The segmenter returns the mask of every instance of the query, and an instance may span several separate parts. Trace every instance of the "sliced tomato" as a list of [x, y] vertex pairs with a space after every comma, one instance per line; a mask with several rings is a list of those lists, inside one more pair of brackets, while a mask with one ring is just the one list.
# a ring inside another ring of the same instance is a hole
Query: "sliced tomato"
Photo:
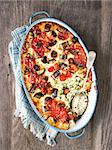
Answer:
[[53, 91], [51, 87], [47, 89], [47, 93], [50, 94], [52, 94], [52, 90]]
[[85, 52], [83, 48], [80, 44], [76, 43], [78, 44], [71, 44], [72, 51], [73, 50], [77, 51], [78, 50], [79, 51], [78, 55], [77, 52], [75, 56], [74, 54], [74, 59], [77, 64], [82, 64], [84, 67], [86, 64], [86, 56]]
[[63, 122], [67, 121], [68, 115], [66, 110], [63, 106], [60, 111], [60, 116], [59, 116], [62, 121]]
[[67, 69], [66, 74], [67, 79], [68, 78], [71, 78], [72, 76], [72, 75]]
[[29, 62], [29, 68], [31, 68], [32, 69], [34, 65], [32, 62]]
[[59, 64], [57, 63], [54, 64], [54, 69], [57, 70], [59, 69]]
[[73, 114], [71, 113], [69, 114], [68, 115], [70, 120], [73, 120], [74, 118]]
[[54, 109], [55, 111], [56, 107], [56, 102], [57, 101], [53, 100], [52, 101], [51, 109]]
[[32, 73], [28, 74], [28, 80], [32, 85], [32, 83], [36, 83], [36, 81], [37, 75], [35, 74], [30, 74]]
[[75, 64], [71, 64], [69, 69], [74, 71], [75, 73], [77, 70], [77, 66]]
[[73, 114], [74, 120], [77, 120], [78, 114], [76, 112]]
[[66, 121], [67, 117], [67, 113], [65, 108], [58, 105], [59, 104], [55, 101], [52, 101], [51, 107], [51, 111], [50, 112], [52, 117], [54, 118], [63, 120], [63, 122]]
[[35, 59], [33, 59], [29, 57], [26, 56], [23, 61], [24, 65], [30, 68], [31, 70], [33, 68], [35, 63]]
[[68, 39], [68, 32], [63, 33], [59, 32], [58, 34], [58, 38], [62, 40], [64, 40]]
[[29, 62], [28, 57], [25, 57], [23, 61], [23, 64], [27, 66], [28, 66]]
[[64, 89], [64, 94], [67, 94], [71, 91], [67, 88]]
[[52, 38], [54, 38], [52, 34], [48, 36], [47, 37], [47, 41], [50, 41], [54, 39]]
[[59, 102], [58, 100], [58, 102], [53, 99], [49, 101], [48, 100], [47, 105], [50, 116], [56, 119], [57, 120], [61, 120], [63, 123], [67, 121], [68, 119], [69, 118], [67, 109], [64, 107], [66, 106], [61, 103], [63, 102]]
[[39, 48], [37, 51], [37, 52], [39, 55], [39, 56], [43, 57], [44, 55], [44, 49], [43, 48]]
[[41, 29], [40, 31], [39, 27], [37, 27], [36, 32], [37, 35], [40, 35], [41, 33]]
[[61, 81], [65, 81], [66, 79], [66, 75], [62, 73], [59, 77]]
[[41, 37], [44, 39], [46, 36], [46, 32], [41, 32]]
[[37, 48], [33, 45], [31, 46], [34, 51], [37, 52]]
[[36, 88], [39, 88], [39, 83], [37, 83], [36, 86]]
[[37, 43], [38, 42], [38, 38], [34, 38], [33, 41], [33, 43]]
[[41, 88], [41, 90], [42, 94], [46, 94], [47, 92], [46, 88], [42, 87], [44, 88]]
[[45, 41], [46, 37], [46, 32], [40, 32], [42, 33], [38, 35], [38, 39], [40, 40]]
[[70, 46], [72, 50], [76, 50], [75, 44], [72, 43]]
[[77, 64], [82, 64], [85, 68], [86, 64], [86, 56], [85, 56], [81, 54], [79, 55], [74, 56], [74, 59]]
[[37, 49], [36, 46], [32, 45], [33, 50], [37, 53], [38, 53], [39, 56], [42, 57], [44, 56], [44, 47], [42, 45], [42, 47]]
[[54, 70], [54, 66], [52, 66], [49, 68], [48, 69], [49, 72], [53, 72]]
[[33, 69], [33, 68], [35, 64], [35, 60], [29, 60], [29, 63], [28, 64], [29, 68]]

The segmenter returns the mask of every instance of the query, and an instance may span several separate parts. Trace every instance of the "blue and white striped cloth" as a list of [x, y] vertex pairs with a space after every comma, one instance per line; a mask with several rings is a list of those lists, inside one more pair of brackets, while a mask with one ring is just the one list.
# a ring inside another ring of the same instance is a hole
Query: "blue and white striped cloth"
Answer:
[[47, 139], [47, 144], [53, 146], [56, 144], [55, 140], [54, 140], [57, 134], [57, 131], [49, 128], [44, 122], [43, 123], [40, 119], [35, 113], [31, 107], [28, 101], [25, 93], [23, 87], [21, 80], [20, 72], [19, 59], [20, 47], [21, 41], [25, 35], [27, 30], [28, 26], [24, 26], [17, 28], [11, 32], [13, 39], [9, 44], [8, 52], [9, 52], [10, 57], [14, 74], [15, 78], [15, 90], [16, 108], [15, 115], [16, 117], [20, 117], [23, 124], [24, 128], [26, 128], [30, 127], [30, 131], [37, 137], [41, 140]]

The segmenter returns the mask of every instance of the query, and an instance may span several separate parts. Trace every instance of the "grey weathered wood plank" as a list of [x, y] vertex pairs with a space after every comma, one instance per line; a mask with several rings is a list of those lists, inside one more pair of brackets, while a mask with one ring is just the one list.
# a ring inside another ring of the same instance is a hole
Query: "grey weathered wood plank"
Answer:
[[103, 2], [102, 5], [102, 22], [101, 41], [102, 57], [104, 61], [102, 63], [103, 67], [104, 66], [102, 70], [102, 81], [101, 85], [102, 93], [101, 101], [102, 105], [101, 112], [102, 110], [102, 117], [101, 115], [102, 121], [102, 149], [107, 150], [108, 148], [108, 150], [112, 149], [112, 115], [112, 14], [112, 3], [110, 0], [107, 4], [107, 2]]
[[[57, 150], [104, 150], [110, 150], [112, 146], [112, 115], [111, 117], [112, 109], [112, 100], [111, 96], [112, 90], [112, 53], [111, 49], [112, 45], [112, 1], [86, 1], [64, 0], [58, 1], [60, 0], [39, 1], [41, 0], [15, 1], [11, 0], [9, 1], [0, 1], [0, 82], [1, 80], [0, 89], [0, 150], [35, 150], [44, 149], [48, 150], [52, 149]], [[20, 119], [14, 117], [15, 106], [14, 89], [14, 77], [11, 69], [9, 57], [7, 51], [8, 44], [11, 39], [10, 31], [17, 27], [28, 23], [28, 18], [33, 11], [39, 11], [41, 10], [48, 11], [51, 16], [64, 21], [77, 31], [82, 38], [84, 42], [89, 50], [94, 49], [97, 53], [97, 59], [95, 65], [96, 70], [99, 84], [99, 92], [98, 101], [95, 113], [92, 119], [86, 128], [86, 133], [80, 138], [76, 140], [68, 140], [63, 134], [59, 134], [57, 138], [58, 144], [53, 148], [48, 146], [44, 143], [35, 138], [29, 130], [25, 130], [22, 125]]]

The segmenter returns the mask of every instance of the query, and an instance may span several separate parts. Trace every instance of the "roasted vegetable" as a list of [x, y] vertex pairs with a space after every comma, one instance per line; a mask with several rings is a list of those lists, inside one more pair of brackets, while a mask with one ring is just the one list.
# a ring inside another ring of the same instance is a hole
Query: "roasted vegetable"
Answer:
[[52, 97], [54, 98], [57, 97], [58, 91], [58, 89], [54, 88], [53, 89]]
[[38, 71], [37, 70], [38, 75], [40, 75], [44, 74], [45, 70], [45, 68], [42, 69]]
[[46, 97], [45, 99], [45, 103], [46, 102], [50, 100], [52, 100], [52, 97]]
[[26, 74], [30, 73], [30, 67], [29, 69], [26, 65], [25, 67], [24, 74]]
[[70, 49], [69, 52], [74, 55], [76, 55], [77, 54], [75, 50], [74, 49]]
[[69, 60], [68, 58], [69, 64], [74, 64], [74, 59], [73, 58], [69, 58]]
[[64, 54], [60, 56], [60, 58], [66, 60], [67, 58], [67, 54]]
[[63, 33], [67, 31], [68, 30], [63, 27], [60, 26], [56, 29], [60, 32]]
[[60, 70], [59, 72], [58, 70], [54, 72], [52, 76], [54, 78], [58, 77], [60, 74]]
[[66, 42], [62, 43], [62, 45], [63, 49], [67, 49], [65, 48], [69, 47], [69, 44], [67, 40]]
[[35, 94], [34, 97], [38, 98], [42, 98], [40, 97], [45, 96], [40, 92], [39, 92]]
[[69, 93], [70, 91], [67, 87], [66, 89], [65, 87], [64, 92], [65, 95]]
[[53, 38], [54, 37], [58, 36], [57, 35], [55, 31], [52, 31]]
[[34, 68], [37, 72], [38, 71], [40, 70], [40, 66], [36, 64], [35, 66], [34, 64]]
[[76, 42], [80, 42], [79, 41], [77, 37], [73, 37], [72, 40], [72, 41], [75, 45]]
[[43, 79], [46, 81], [48, 81], [48, 76], [45, 76]]
[[47, 84], [47, 88], [50, 88], [51, 87], [51, 83], [49, 81]]
[[68, 65], [64, 63], [60, 63], [60, 68], [65, 69], [67, 66]]
[[36, 43], [36, 47], [37, 49], [42, 47], [42, 43], [43, 42], [39, 41]]
[[36, 88], [36, 84], [34, 83], [33, 83], [28, 91], [29, 92], [34, 93], [34, 92]]
[[45, 31], [48, 32], [50, 31], [51, 25], [47, 23], [46, 25], [45, 23]]
[[48, 69], [49, 72], [53, 72], [54, 70], [54, 66], [52, 66], [49, 68]]
[[36, 34], [39, 35], [41, 34], [41, 30], [40, 29], [36, 29]]
[[45, 57], [42, 57], [41, 61], [44, 63], [45, 63], [49, 62], [47, 60], [47, 56], [43, 56]]
[[56, 61], [53, 57], [53, 59], [51, 59], [47, 62], [50, 64], [50, 63], [54, 63]]
[[56, 51], [52, 51], [51, 53], [51, 57], [55, 58], [56, 56], [57, 58], [57, 52]]
[[54, 46], [57, 42], [57, 40], [53, 40], [55, 41], [51, 41], [49, 44], [49, 46], [52, 46], [50, 47]]

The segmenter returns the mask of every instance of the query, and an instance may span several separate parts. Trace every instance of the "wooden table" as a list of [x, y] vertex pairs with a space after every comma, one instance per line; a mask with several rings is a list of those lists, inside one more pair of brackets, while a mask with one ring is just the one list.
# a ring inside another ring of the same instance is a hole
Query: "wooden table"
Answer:
[[[42, 1], [37, 0], [33, 1], [27, 0], [26, 2], [22, 1], [17, 1], [10, 0], [6, 1], [0, 1], [0, 150], [45, 150], [83, 150], [112, 150], [112, 94], [112, 32], [112, 1], [93, 1], [89, 2], [85, 0], [81, 1], [58, 0]], [[22, 125], [20, 119], [14, 117], [15, 106], [14, 85], [14, 78], [7, 50], [9, 41], [12, 39], [10, 34], [11, 30], [13, 30], [17, 27], [28, 23], [28, 18], [32, 12], [44, 10], [48, 12], [53, 17], [55, 17], [64, 21], [77, 31], [82, 38], [84, 42], [89, 50], [95, 50], [97, 53], [97, 58], [95, 63], [95, 67], [99, 84], [99, 92], [98, 101], [95, 113], [93, 117], [90, 122], [86, 128], [86, 133], [80, 138], [76, 140], [68, 140], [63, 134], [59, 134], [57, 138], [56, 137], [58, 144], [52, 148], [45, 143], [41, 142], [32, 135], [29, 130], [25, 130]]]

